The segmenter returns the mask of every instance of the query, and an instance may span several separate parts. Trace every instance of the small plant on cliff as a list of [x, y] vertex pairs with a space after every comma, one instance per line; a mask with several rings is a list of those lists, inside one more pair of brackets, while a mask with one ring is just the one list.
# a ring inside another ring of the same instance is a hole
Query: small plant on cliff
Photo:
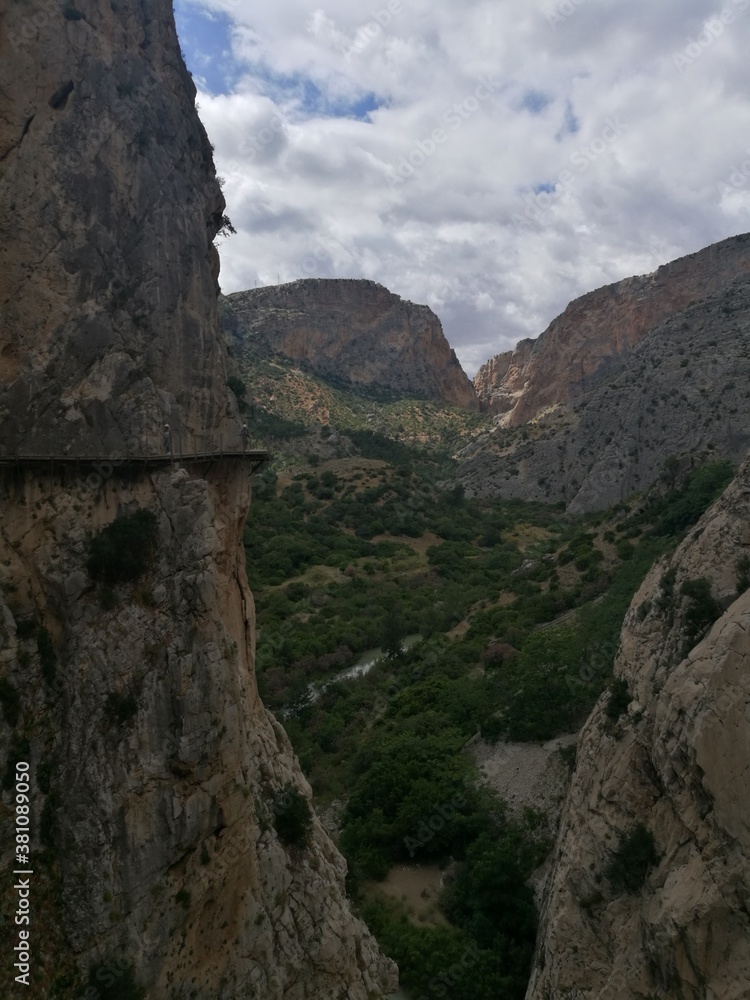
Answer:
[[308, 801], [292, 784], [288, 783], [273, 797], [274, 826], [282, 842], [288, 846], [305, 847], [308, 842], [311, 828], [312, 816]]
[[157, 539], [157, 519], [152, 511], [140, 510], [133, 514], [119, 517], [95, 536], [91, 541], [87, 569], [92, 579], [110, 585], [131, 581], [141, 576], [152, 563]]
[[737, 560], [736, 565], [737, 595], [739, 596], [745, 592], [750, 586], [750, 557], [746, 553]]
[[689, 598], [692, 602], [685, 615], [686, 629], [686, 643], [691, 648], [713, 623], [721, 616], [722, 608], [712, 595], [710, 582], [704, 577], [696, 579], [684, 581], [681, 587], [681, 593]]
[[124, 963], [121, 957], [114, 956], [92, 965], [89, 970], [88, 989], [85, 995], [95, 997], [101, 1000], [144, 1000], [146, 993], [145, 988], [137, 984], [132, 964]]
[[645, 882], [649, 869], [659, 861], [659, 856], [656, 850], [653, 835], [643, 824], [639, 824], [628, 834], [621, 834], [618, 847], [605, 873], [613, 889], [617, 891], [635, 892], [642, 887]]
[[631, 696], [626, 682], [623, 678], [618, 678], [613, 681], [611, 685], [609, 698], [606, 709], [606, 715], [613, 720], [617, 720], [626, 710], [631, 700]]
[[104, 707], [105, 714], [109, 721], [113, 722], [119, 725], [125, 724], [137, 714], [138, 706], [136, 699], [132, 694], [122, 694], [118, 692], [111, 692], [107, 697]]

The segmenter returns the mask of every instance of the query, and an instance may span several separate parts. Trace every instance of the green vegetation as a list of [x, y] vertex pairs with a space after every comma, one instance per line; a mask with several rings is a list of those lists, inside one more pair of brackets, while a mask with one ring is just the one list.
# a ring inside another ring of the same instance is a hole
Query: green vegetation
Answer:
[[612, 860], [606, 870], [606, 876], [614, 890], [620, 892], [635, 892], [643, 886], [650, 868], [660, 862], [652, 833], [642, 824], [638, 824], [630, 833], [621, 835], [619, 843]]
[[287, 784], [274, 796], [273, 803], [274, 825], [279, 837], [285, 845], [304, 848], [308, 841], [311, 829], [312, 815], [308, 801], [292, 784]]
[[99, 998], [103, 1000], [144, 1000], [146, 993], [146, 989], [138, 985], [132, 964], [127, 963], [116, 956], [92, 965], [89, 970], [88, 985], [85, 995]]
[[686, 646], [690, 650], [710, 627], [722, 615], [722, 608], [712, 595], [710, 582], [704, 577], [684, 581], [680, 589], [681, 593], [691, 600], [685, 615], [686, 629]]
[[146, 510], [140, 510], [132, 514], [118, 517], [91, 540], [87, 569], [92, 579], [108, 585], [113, 585], [137, 579], [149, 568], [153, 560], [157, 537], [157, 521], [154, 513]]
[[[349, 861], [349, 888], [384, 948], [399, 964], [404, 988], [421, 995], [521, 1000], [527, 985], [537, 918], [526, 880], [550, 846], [537, 821], [510, 822], [503, 805], [479, 785], [468, 743], [479, 732], [487, 739], [542, 740], [578, 730], [602, 692], [610, 690], [606, 714], [619, 720], [631, 699], [625, 683], [611, 678], [622, 620], [636, 590], [655, 559], [667, 554], [724, 486], [730, 471], [725, 462], [694, 471], [678, 486], [676, 469], [651, 494], [596, 516], [574, 519], [552, 505], [466, 498], [461, 488], [446, 488], [454, 463], [435, 439], [419, 449], [374, 428], [347, 428], [348, 453], [306, 461], [307, 437], [286, 418], [267, 415], [262, 420], [282, 431], [284, 466], [258, 475], [244, 540], [259, 626], [256, 667], [263, 700], [280, 714], [320, 805], [342, 800], [340, 844]], [[447, 924], [419, 926], [405, 907], [388, 901], [372, 887], [397, 863], [453, 866], [440, 905]], [[639, 834], [622, 845], [613, 862], [613, 886], [623, 877], [616, 864], [653, 864]], [[679, 604], [674, 575], [665, 572], [659, 601], [670, 614]], [[365, 652], [376, 663], [354, 680], [341, 676]], [[697, 619], [708, 611], [700, 586], [689, 593]], [[564, 759], [572, 767], [576, 748], [570, 747]]]
[[20, 695], [16, 687], [6, 677], [0, 678], [0, 705], [4, 719], [11, 728], [14, 728], [17, 724], [20, 712]]
[[631, 700], [631, 696], [626, 681], [621, 678], [617, 678], [611, 683], [610, 694], [606, 709], [607, 717], [613, 720], [618, 720], [626, 710]]
[[111, 692], [106, 698], [104, 708], [105, 715], [108, 720], [118, 725], [122, 725], [128, 722], [137, 714], [138, 706], [136, 698], [130, 693]]

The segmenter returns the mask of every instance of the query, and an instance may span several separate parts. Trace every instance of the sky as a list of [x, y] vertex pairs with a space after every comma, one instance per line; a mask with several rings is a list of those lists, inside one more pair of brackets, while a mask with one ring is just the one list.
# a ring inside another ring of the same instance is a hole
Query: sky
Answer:
[[199, 112], [212, 144], [235, 234], [221, 241], [221, 285], [224, 293], [303, 278], [368, 278], [438, 313], [449, 341], [470, 377], [486, 359], [542, 332], [573, 298], [605, 284], [639, 273], [750, 228], [750, 0], [462, 0], [376, 0], [364, 4], [341, 0], [174, 0], [182, 52], [197, 85]]

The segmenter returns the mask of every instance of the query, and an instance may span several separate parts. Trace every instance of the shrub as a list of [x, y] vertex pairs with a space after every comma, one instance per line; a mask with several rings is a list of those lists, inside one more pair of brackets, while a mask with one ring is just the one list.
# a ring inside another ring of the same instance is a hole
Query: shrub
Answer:
[[118, 692], [111, 692], [107, 697], [104, 708], [105, 714], [109, 720], [121, 725], [127, 722], [137, 713], [138, 705], [135, 697], [131, 694], [122, 694]]
[[288, 846], [305, 847], [308, 841], [311, 829], [312, 815], [308, 801], [292, 784], [288, 782], [273, 798], [274, 826], [282, 842]]
[[681, 593], [688, 597], [693, 602], [685, 614], [686, 628], [686, 641], [692, 645], [700, 638], [713, 622], [719, 618], [722, 612], [721, 607], [712, 595], [710, 582], [704, 577], [684, 581], [681, 587]]
[[652, 833], [643, 824], [639, 824], [628, 834], [621, 834], [619, 844], [605, 874], [613, 888], [617, 891], [635, 892], [642, 887], [645, 882], [650, 867], [658, 863], [659, 859]]
[[626, 681], [621, 678], [613, 680], [610, 690], [610, 694], [606, 710], [606, 715], [613, 720], [617, 720], [626, 710], [631, 700], [631, 696]]
[[16, 726], [18, 720], [20, 709], [20, 696], [18, 690], [6, 677], [0, 678], [0, 704], [5, 721], [12, 727]]
[[746, 554], [738, 559], [736, 563], [737, 585], [737, 592], [738, 596], [745, 592], [750, 586], [750, 557]]
[[98, 1000], [144, 1000], [146, 993], [145, 988], [138, 985], [132, 965], [123, 963], [121, 958], [113, 957], [90, 966], [88, 984], [86, 995], [98, 998]]
[[92, 579], [111, 585], [138, 579], [152, 563], [157, 539], [157, 519], [152, 511], [140, 510], [133, 514], [119, 517], [95, 536], [90, 543], [90, 553], [87, 563], [87, 569]]

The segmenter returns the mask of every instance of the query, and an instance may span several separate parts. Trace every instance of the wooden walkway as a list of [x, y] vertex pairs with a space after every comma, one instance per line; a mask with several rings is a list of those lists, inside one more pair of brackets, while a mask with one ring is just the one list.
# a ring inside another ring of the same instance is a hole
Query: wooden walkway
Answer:
[[34, 455], [0, 456], [0, 468], [22, 469], [27, 468], [46, 469], [52, 472], [58, 471], [92, 469], [107, 477], [116, 471], [131, 472], [152, 467], [159, 467], [202, 464], [208, 465], [227, 460], [251, 463], [251, 473], [255, 472], [267, 461], [269, 454], [266, 450], [246, 450], [187, 453], [170, 453], [143, 455], [114, 456], [100, 455], [77, 456], [69, 455]]

